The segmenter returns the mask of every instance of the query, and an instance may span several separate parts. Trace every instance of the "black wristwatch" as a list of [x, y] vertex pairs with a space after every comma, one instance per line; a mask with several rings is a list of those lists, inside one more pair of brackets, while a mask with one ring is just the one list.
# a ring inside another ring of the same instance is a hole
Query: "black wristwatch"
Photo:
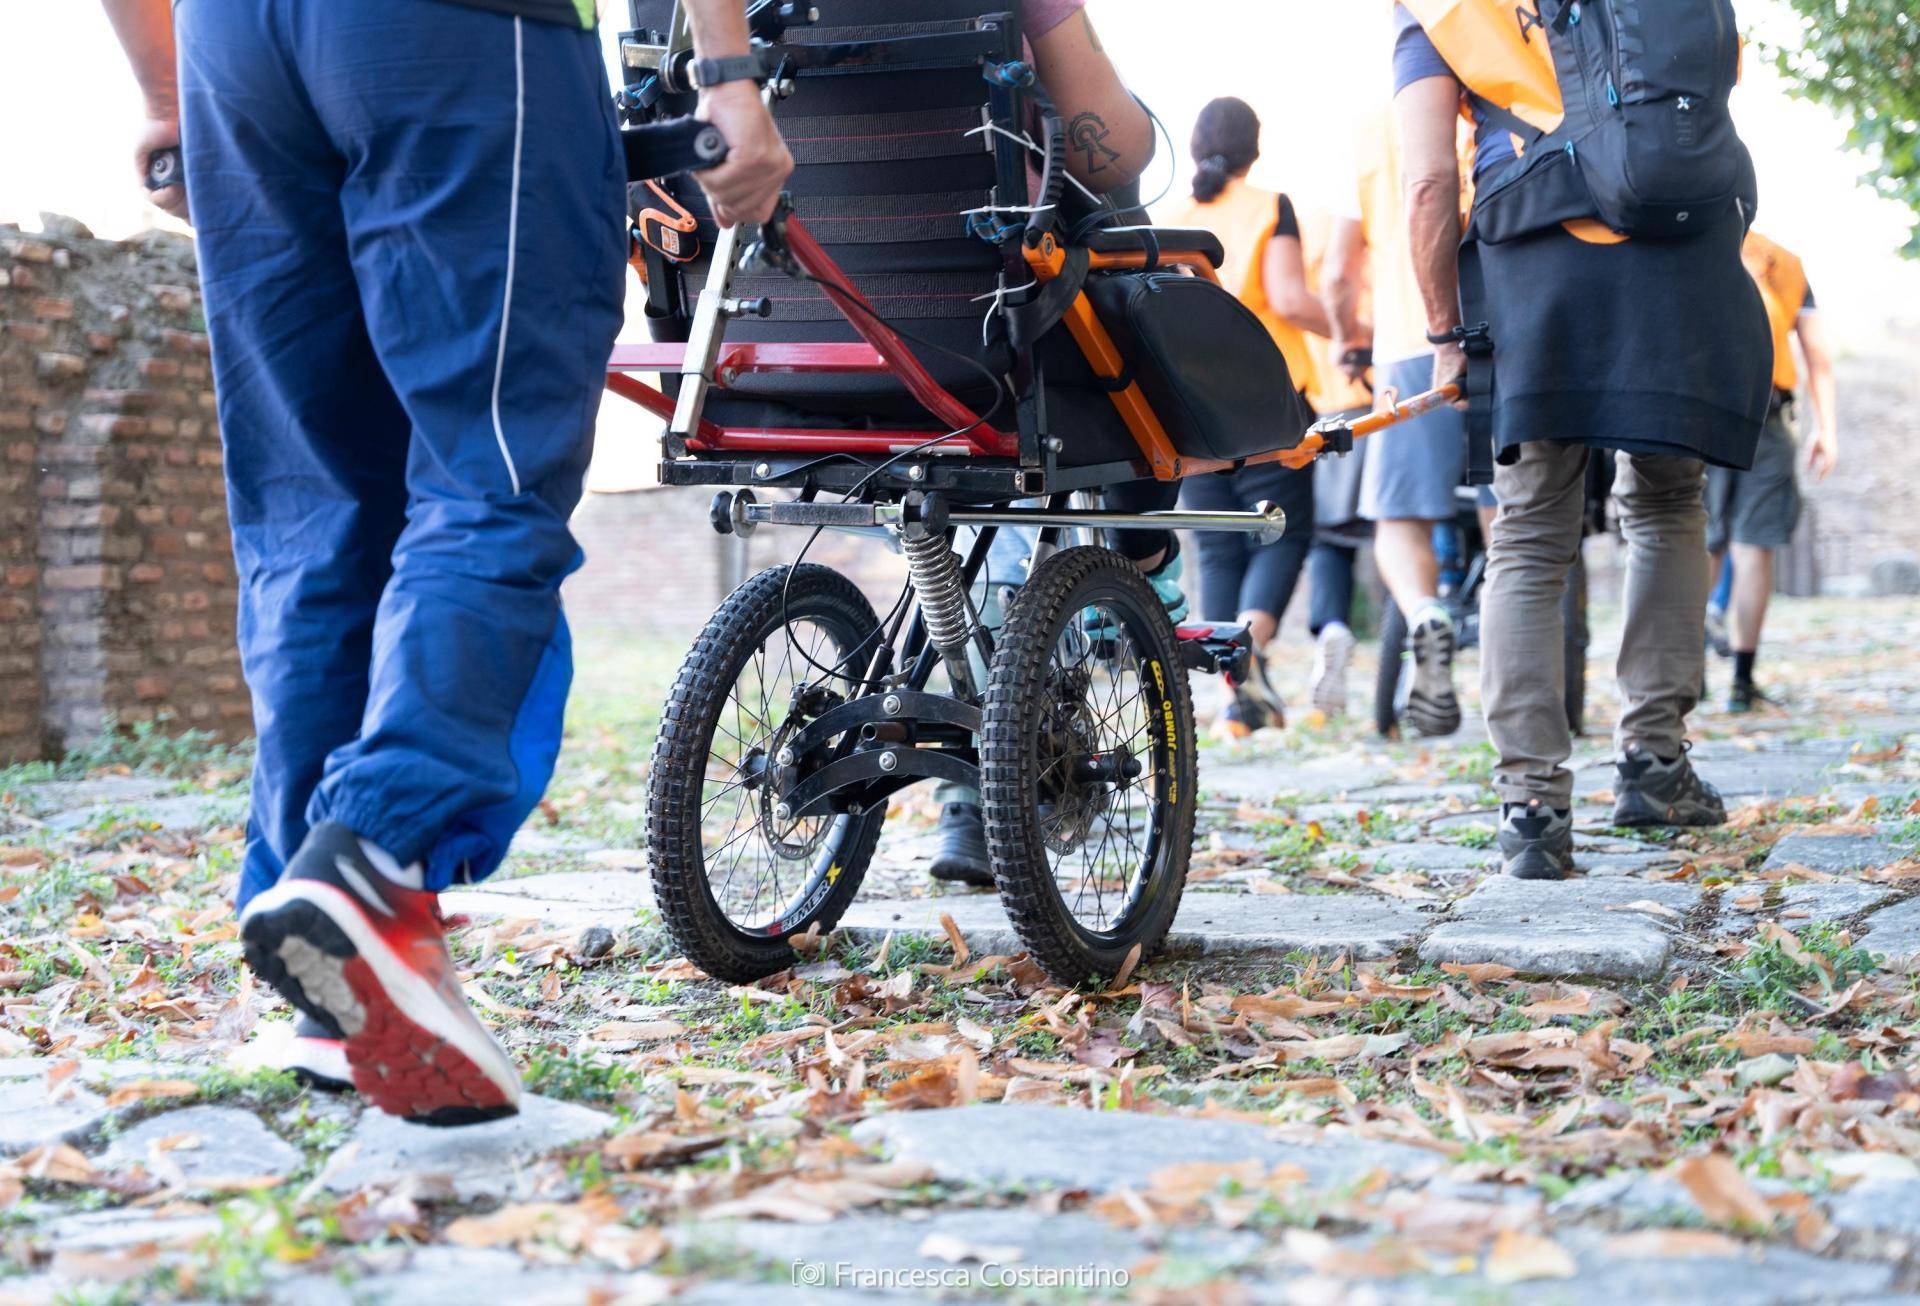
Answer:
[[1426, 339], [1429, 344], [1436, 346], [1462, 343], [1466, 334], [1466, 329], [1462, 326], [1456, 326], [1443, 332], [1430, 332], [1426, 334]]
[[757, 81], [765, 75], [758, 55], [748, 54], [714, 58], [694, 59], [689, 68], [689, 76], [694, 88], [705, 90], [732, 81]]

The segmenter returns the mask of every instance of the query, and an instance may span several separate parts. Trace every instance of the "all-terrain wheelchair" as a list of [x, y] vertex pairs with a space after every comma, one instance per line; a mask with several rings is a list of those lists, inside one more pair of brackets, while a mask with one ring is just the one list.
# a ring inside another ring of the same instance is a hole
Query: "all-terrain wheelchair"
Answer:
[[[814, 563], [775, 567], [746, 580], [708, 622], [673, 685], [653, 754], [647, 836], [658, 908], [684, 954], [714, 977], [748, 982], [794, 964], [792, 938], [831, 930], [860, 888], [894, 792], [924, 779], [953, 781], [980, 791], [994, 875], [1012, 924], [1036, 961], [1063, 984], [1114, 975], [1162, 943], [1180, 901], [1192, 841], [1197, 777], [1189, 671], [1237, 676], [1248, 666], [1245, 630], [1214, 623], [1173, 624], [1121, 532], [1216, 528], [1276, 534], [1285, 523], [1275, 510], [1200, 515], [1171, 510], [1180, 478], [1265, 459], [1300, 465], [1365, 431], [1311, 422], [1266, 331], [1216, 281], [1223, 250], [1210, 232], [1147, 228], [1067, 175], [1068, 134], [1026, 60], [1014, 0], [980, 14], [980, 1], [758, 0], [749, 9], [766, 92], [798, 165], [779, 214], [756, 230], [716, 229], [690, 171], [725, 157], [719, 135], [691, 118], [686, 22], [668, 0], [629, 0], [633, 27], [620, 41], [635, 262], [645, 278], [653, 343], [616, 349], [607, 385], [666, 420], [662, 481], [714, 488], [713, 527], [739, 535], [772, 525], [884, 532], [903, 555], [910, 584], [884, 615], [848, 578]], [[1030, 566], [996, 630], [981, 619], [976, 586], [997, 531], [1031, 529]]]

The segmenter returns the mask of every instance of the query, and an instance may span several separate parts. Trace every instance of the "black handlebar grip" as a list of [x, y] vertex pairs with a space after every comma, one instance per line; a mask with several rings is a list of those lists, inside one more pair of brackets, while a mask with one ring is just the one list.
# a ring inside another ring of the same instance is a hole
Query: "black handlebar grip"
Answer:
[[726, 160], [729, 150], [725, 138], [716, 126], [691, 117], [683, 117], [640, 127], [623, 129], [622, 140], [630, 182], [645, 182], [685, 172], [703, 171], [718, 166]]
[[183, 162], [180, 148], [176, 146], [154, 150], [149, 154], [144, 182], [145, 188], [150, 191], [157, 191], [183, 183]]

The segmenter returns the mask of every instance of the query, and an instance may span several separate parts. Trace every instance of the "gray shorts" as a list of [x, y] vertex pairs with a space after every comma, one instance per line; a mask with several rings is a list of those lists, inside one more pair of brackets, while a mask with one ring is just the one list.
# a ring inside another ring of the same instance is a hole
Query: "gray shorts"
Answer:
[[[1365, 439], [1370, 446], [1362, 474], [1360, 515], [1372, 520], [1451, 520], [1455, 513], [1455, 491], [1465, 477], [1468, 460], [1465, 414], [1450, 406], [1394, 426]], [[1375, 386], [1392, 388], [1402, 397], [1410, 397], [1430, 388], [1433, 366], [1431, 355], [1389, 364]]]
[[1730, 544], [1779, 549], [1789, 544], [1801, 514], [1802, 501], [1796, 478], [1797, 448], [1785, 408], [1770, 416], [1759, 440], [1751, 469], [1743, 471], [1714, 466], [1707, 467], [1705, 496], [1709, 517], [1707, 540], [1709, 552], [1720, 553]]

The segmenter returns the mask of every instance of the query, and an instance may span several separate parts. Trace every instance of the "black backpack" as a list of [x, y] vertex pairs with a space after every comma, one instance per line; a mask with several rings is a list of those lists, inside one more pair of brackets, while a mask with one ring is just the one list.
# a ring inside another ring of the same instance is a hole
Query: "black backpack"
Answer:
[[1489, 244], [1509, 240], [1574, 219], [1591, 218], [1628, 237], [1673, 239], [1709, 229], [1736, 204], [1750, 224], [1757, 201], [1752, 159], [1736, 133], [1728, 105], [1741, 58], [1732, 0], [1538, 0], [1533, 15], [1520, 5], [1520, 21], [1546, 29], [1566, 117], [1555, 131], [1546, 134], [1495, 106], [1491, 115], [1525, 144], [1520, 158], [1483, 182], [1474, 206], [1473, 235]]

